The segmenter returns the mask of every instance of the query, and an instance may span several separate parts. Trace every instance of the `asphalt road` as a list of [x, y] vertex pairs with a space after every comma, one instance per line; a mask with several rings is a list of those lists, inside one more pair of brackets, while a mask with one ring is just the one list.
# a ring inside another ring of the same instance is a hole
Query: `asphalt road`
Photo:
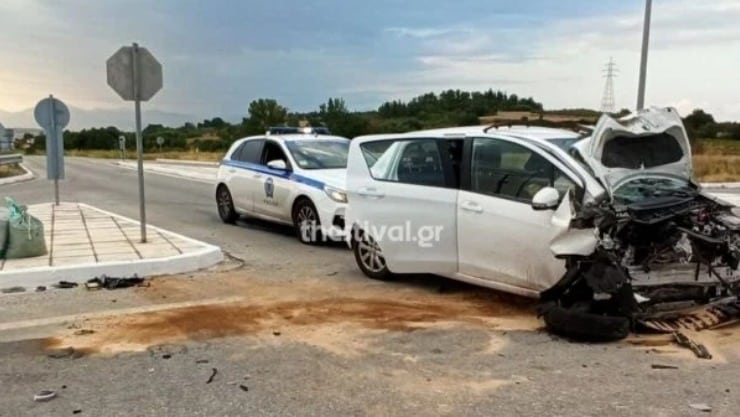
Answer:
[[[367, 281], [357, 272], [350, 252], [342, 247], [308, 247], [297, 242], [289, 229], [251, 221], [228, 227], [218, 220], [210, 184], [152, 174], [147, 175], [148, 217], [149, 223], [218, 245], [247, 263], [244, 268], [223, 272], [208, 271], [175, 278], [154, 279], [150, 288], [113, 291], [60, 290], [0, 297], [0, 416], [337, 416], [689, 416], [704, 415], [690, 405], [708, 404], [716, 416], [737, 416], [740, 409], [737, 384], [740, 362], [737, 326], [712, 333], [707, 342], [716, 358], [702, 361], [660, 337], [634, 337], [624, 342], [600, 345], [571, 343], [546, 334], [529, 303], [514, 297], [433, 277], [411, 277], [392, 284]], [[138, 218], [136, 173], [101, 161], [67, 158], [67, 180], [62, 183], [62, 199], [87, 203], [133, 218]], [[28, 204], [52, 200], [52, 184], [41, 178], [32, 182], [0, 187], [0, 196], [8, 195]], [[65, 340], [92, 353], [81, 357], [49, 358], [47, 347]], [[43, 389], [57, 390], [58, 398], [46, 403], [33, 402], [33, 395]], [[116, 310], [161, 307], [164, 311], [135, 316], [116, 314]], [[167, 311], [169, 304], [210, 301], [215, 305]], [[43, 174], [43, 159], [28, 158], [28, 167]], [[92, 317], [54, 321], [54, 317], [85, 312]], [[244, 300], [242, 304], [223, 304], [234, 296]], [[676, 369], [656, 369], [652, 365], [672, 365]], [[26, 321], [39, 319], [33, 327]]]
[[[273, 267], [276, 262], [286, 267], [299, 266], [322, 267], [334, 264], [340, 265], [347, 271], [352, 270], [351, 255], [343, 246], [316, 248], [304, 247], [297, 242], [290, 228], [254, 220], [240, 222], [237, 227], [220, 223], [216, 209], [213, 186], [202, 182], [187, 180], [159, 174], [145, 173], [147, 223], [220, 246], [224, 250], [242, 259], [251, 267]], [[66, 179], [60, 182], [60, 199], [65, 201], [82, 202], [134, 219], [139, 219], [138, 185], [136, 171], [119, 167], [110, 161], [84, 158], [66, 158]], [[10, 196], [25, 204], [30, 204], [54, 201], [53, 183], [45, 179], [45, 157], [26, 157], [26, 166], [38, 174], [39, 178], [29, 182], [0, 187], [0, 196]], [[286, 247], [300, 249], [287, 252]]]

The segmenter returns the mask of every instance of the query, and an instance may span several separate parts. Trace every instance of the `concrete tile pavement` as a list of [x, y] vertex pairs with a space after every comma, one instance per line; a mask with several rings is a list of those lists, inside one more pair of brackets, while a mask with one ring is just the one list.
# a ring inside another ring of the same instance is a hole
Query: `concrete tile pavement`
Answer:
[[120, 216], [80, 203], [63, 203], [58, 206], [48, 203], [29, 206], [29, 212], [43, 222], [48, 254], [43, 256], [21, 259], [0, 260], [0, 288], [19, 286], [30, 288], [39, 285], [50, 285], [61, 280], [81, 282], [99, 275], [120, 276], [170, 274], [190, 271], [213, 265], [223, 259], [223, 254], [218, 247], [151, 226], [147, 227], [147, 243], [140, 243], [140, 229], [137, 221]]

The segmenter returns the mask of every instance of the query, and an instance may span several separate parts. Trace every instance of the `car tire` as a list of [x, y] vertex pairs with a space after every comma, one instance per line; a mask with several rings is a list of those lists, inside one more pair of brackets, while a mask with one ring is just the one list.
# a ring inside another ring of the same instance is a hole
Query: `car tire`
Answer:
[[574, 307], [566, 308], [554, 302], [549, 302], [539, 306], [538, 309], [543, 317], [548, 331], [554, 334], [577, 341], [590, 342], [609, 342], [616, 341], [626, 338], [630, 332], [630, 321], [627, 317], [596, 314], [586, 309], [581, 309]]
[[353, 237], [352, 242], [352, 248], [355, 260], [361, 271], [368, 277], [372, 279], [384, 281], [391, 281], [396, 277], [388, 268], [386, 264], [380, 248], [377, 243], [368, 235], [358, 230]]
[[307, 198], [301, 198], [294, 204], [292, 216], [295, 232], [300, 242], [309, 245], [315, 245], [321, 243], [322, 239], [321, 226], [320, 220], [317, 209], [311, 201]]
[[234, 208], [233, 199], [229, 190], [226, 186], [222, 184], [217, 188], [216, 199], [219, 215], [222, 221], [227, 224], [234, 224], [238, 218], [238, 214]]

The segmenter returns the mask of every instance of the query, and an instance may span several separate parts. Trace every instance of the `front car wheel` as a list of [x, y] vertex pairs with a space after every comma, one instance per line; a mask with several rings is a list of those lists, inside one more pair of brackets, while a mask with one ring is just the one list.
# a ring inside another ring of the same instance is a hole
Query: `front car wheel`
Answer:
[[220, 185], [217, 190], [216, 194], [216, 198], [219, 215], [223, 222], [229, 224], [234, 224], [238, 218], [238, 214], [235, 210], [232, 197], [228, 188], [224, 185]]
[[305, 198], [301, 198], [295, 205], [293, 211], [293, 220], [294, 226], [298, 239], [305, 244], [315, 244], [320, 243], [322, 239], [320, 218], [317, 210], [312, 202]]
[[352, 246], [355, 259], [358, 266], [366, 276], [373, 279], [386, 281], [393, 279], [393, 275], [388, 268], [381, 249], [377, 242], [369, 235], [362, 232], [358, 232], [356, 237], [352, 241]]

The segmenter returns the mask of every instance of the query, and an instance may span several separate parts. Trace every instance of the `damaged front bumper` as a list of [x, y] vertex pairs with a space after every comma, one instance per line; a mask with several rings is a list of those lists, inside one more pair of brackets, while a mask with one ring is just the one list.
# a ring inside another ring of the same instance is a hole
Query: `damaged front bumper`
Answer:
[[[613, 340], [626, 337], [629, 331], [642, 330], [665, 332], [708, 329], [740, 319], [740, 217], [733, 213], [731, 207], [698, 194], [694, 198], [677, 201], [652, 201], [629, 207], [615, 207], [610, 203], [597, 203], [570, 217], [567, 229], [555, 236], [551, 247], [556, 256], [565, 260], [567, 272], [558, 283], [541, 294], [540, 314], [552, 332], [578, 339], [599, 340]], [[559, 209], [554, 218], [563, 223], [563, 211]]]

